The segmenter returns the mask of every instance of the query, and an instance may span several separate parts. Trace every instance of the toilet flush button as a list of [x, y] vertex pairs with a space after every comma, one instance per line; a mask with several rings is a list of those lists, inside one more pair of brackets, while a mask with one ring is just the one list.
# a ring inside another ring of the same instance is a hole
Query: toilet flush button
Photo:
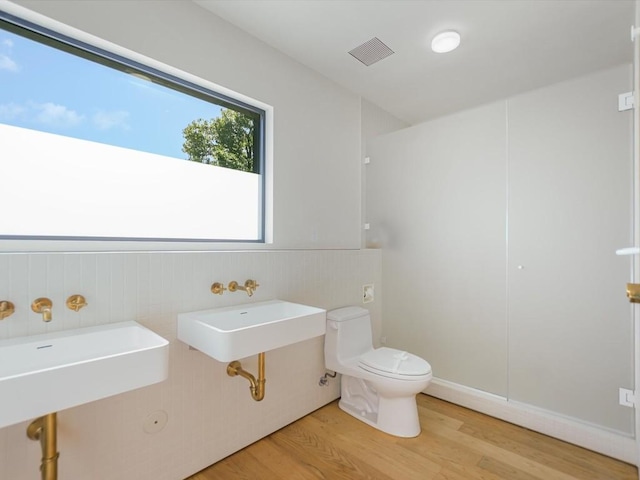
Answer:
[[519, 265], [518, 264], [517, 269], [522, 270], [525, 268], [524, 265]]

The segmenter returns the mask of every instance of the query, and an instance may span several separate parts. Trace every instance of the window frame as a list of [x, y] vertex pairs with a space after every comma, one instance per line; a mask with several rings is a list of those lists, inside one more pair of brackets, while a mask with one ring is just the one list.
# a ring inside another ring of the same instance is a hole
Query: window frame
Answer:
[[23, 251], [112, 251], [132, 250], [136, 251], [197, 250], [225, 250], [241, 247], [244, 243], [253, 248], [269, 245], [273, 242], [272, 222], [273, 160], [272, 146], [273, 142], [273, 107], [214, 83], [89, 34], [16, 5], [7, 5], [3, 3], [0, 7], [0, 25], [3, 29], [35, 41], [125, 73], [141, 75], [160, 85], [224, 108], [228, 108], [255, 117], [258, 124], [254, 131], [254, 173], [260, 175], [259, 192], [261, 225], [259, 229], [259, 238], [254, 240], [219, 239], [163, 238], [111, 237], [0, 235], [0, 252]]

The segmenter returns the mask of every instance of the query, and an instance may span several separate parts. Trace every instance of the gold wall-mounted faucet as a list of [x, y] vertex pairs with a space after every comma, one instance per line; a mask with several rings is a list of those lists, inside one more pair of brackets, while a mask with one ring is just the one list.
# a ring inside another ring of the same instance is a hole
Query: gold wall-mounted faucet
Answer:
[[45, 322], [50, 322], [52, 319], [52, 301], [47, 298], [42, 297], [32, 301], [31, 308], [35, 313], [42, 314], [43, 320]]
[[15, 307], [13, 303], [9, 301], [0, 301], [0, 320], [2, 320], [12, 315], [15, 311]]
[[226, 289], [224, 286], [224, 284], [219, 282], [216, 282], [211, 285], [211, 292], [214, 294], [218, 295], [222, 295], [223, 293]]
[[251, 297], [259, 285], [255, 280], [249, 279], [245, 281], [244, 286], [240, 286], [236, 281], [229, 282], [228, 289], [231, 293], [239, 290], [245, 291], [249, 297]]
[[76, 312], [88, 305], [84, 296], [76, 294], [71, 296], [67, 298], [66, 302], [66, 306], [70, 309]]

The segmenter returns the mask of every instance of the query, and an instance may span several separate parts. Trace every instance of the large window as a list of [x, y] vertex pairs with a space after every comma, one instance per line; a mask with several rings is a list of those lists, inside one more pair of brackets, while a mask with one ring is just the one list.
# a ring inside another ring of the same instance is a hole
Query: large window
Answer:
[[0, 11], [0, 175], [3, 179], [0, 198], [4, 206], [0, 238], [220, 241], [264, 242], [265, 238], [265, 167], [264, 154], [265, 110], [221, 93], [204, 82], [194, 82], [142, 64], [47, 29]]

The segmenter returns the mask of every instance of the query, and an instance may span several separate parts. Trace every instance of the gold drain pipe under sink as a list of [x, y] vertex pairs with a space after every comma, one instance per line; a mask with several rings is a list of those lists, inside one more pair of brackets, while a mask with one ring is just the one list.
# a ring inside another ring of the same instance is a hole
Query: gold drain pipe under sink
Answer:
[[27, 437], [33, 440], [39, 440], [42, 448], [42, 458], [40, 467], [42, 480], [57, 480], [58, 461], [59, 453], [57, 450], [57, 413], [50, 413], [35, 420], [27, 427]]
[[227, 369], [227, 374], [230, 376], [235, 376], [239, 375], [247, 379], [250, 383], [250, 389], [252, 398], [256, 401], [260, 401], [264, 398], [265, 392], [265, 352], [258, 353], [258, 378], [256, 379], [253, 375], [242, 368], [241, 362], [237, 361], [234, 361], [228, 364]]

